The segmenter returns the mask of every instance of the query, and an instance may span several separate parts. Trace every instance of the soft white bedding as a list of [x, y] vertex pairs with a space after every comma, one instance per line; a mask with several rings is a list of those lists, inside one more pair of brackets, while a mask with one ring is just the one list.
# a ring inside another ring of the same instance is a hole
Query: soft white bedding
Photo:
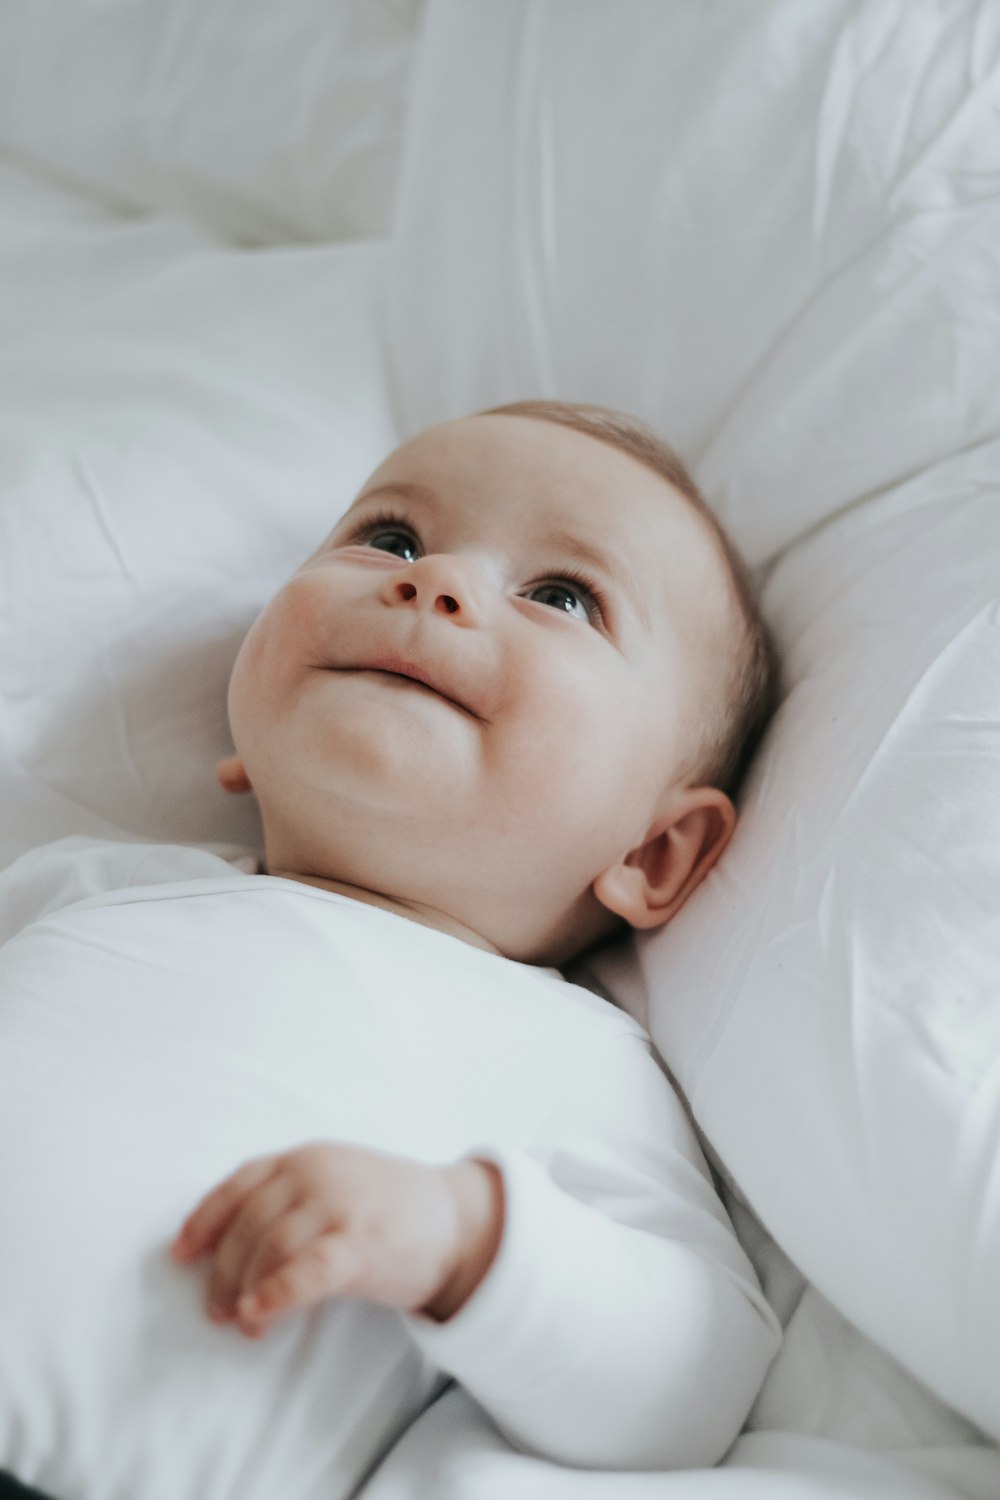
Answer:
[[0, 343], [0, 545], [4, 722], [0, 780], [4, 804], [0, 857], [5, 863], [32, 844], [69, 833], [130, 833], [195, 842], [259, 837], [254, 809], [226, 797], [214, 780], [214, 758], [229, 751], [224, 694], [231, 657], [263, 600], [327, 531], [371, 468], [398, 441], [380, 336], [381, 241], [242, 253], [175, 219], [121, 219], [69, 190], [54, 188], [7, 159], [0, 182], [0, 326], [10, 330]]
[[[501, 1496], [744, 1500], [834, 1496], [993, 1500], [1000, 1492], [1000, 1232], [996, 1217], [1000, 939], [1000, 396], [996, 187], [1000, 20], [992, 6], [772, 0], [733, 9], [637, 0], [580, 9], [542, 0], [489, 7], [433, 0], [421, 30], [392, 237], [242, 250], [234, 241], [344, 232], [340, 219], [298, 221], [279, 172], [239, 222], [222, 222], [152, 174], [108, 207], [111, 124], [88, 177], [84, 138], [0, 111], [0, 863], [65, 834], [257, 846], [256, 814], [214, 785], [213, 762], [228, 750], [224, 684], [238, 642], [262, 601], [330, 526], [380, 456], [415, 425], [517, 395], [550, 393], [632, 407], [677, 441], [735, 534], [768, 575], [765, 604], [786, 652], [786, 699], [747, 791], [739, 836], [719, 873], [668, 931], [595, 966], [614, 996], [647, 1020], [733, 1188], [732, 1214], [787, 1333], [744, 1436], [716, 1472], [622, 1478], [563, 1470], [514, 1453], [459, 1391], [432, 1407], [366, 1487], [366, 1500]], [[384, 76], [400, 91], [419, 11], [401, 7]], [[286, 160], [314, 161], [313, 97]], [[42, 68], [46, 27], [29, 30], [31, 67]], [[62, 48], [45, 65], [81, 85]], [[274, 82], [294, 94], [295, 57]], [[141, 33], [141, 1], [120, 12]]]
[[[720, 1468], [664, 1474], [610, 1474], [562, 1469], [512, 1451], [463, 1392], [453, 1388], [417, 1422], [364, 1489], [365, 1500], [467, 1500], [616, 1500], [959, 1500], [994, 1500], [998, 1490], [995, 1455], [973, 1447], [923, 1448], [914, 1452], [884, 1454], [858, 1445], [779, 1429], [747, 1433], [738, 1439]], [[800, 1365], [799, 1378], [810, 1380], [814, 1369]]]
[[279, 10], [268, 0], [133, 0], [112, 5], [64, 4], [62, 0], [16, 0], [0, 9], [0, 140], [35, 163], [58, 169], [102, 201], [123, 211], [167, 211], [201, 222], [229, 240], [254, 244], [363, 238], [385, 233], [390, 221], [407, 92], [423, 0], [367, 0], [363, 5], [325, 0], [285, 0]]

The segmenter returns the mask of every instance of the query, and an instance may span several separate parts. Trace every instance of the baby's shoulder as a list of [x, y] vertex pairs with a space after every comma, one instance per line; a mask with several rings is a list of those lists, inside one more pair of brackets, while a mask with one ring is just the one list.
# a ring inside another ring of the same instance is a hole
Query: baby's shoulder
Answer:
[[646, 1037], [646, 1032], [640, 1023], [621, 1007], [605, 987], [587, 971], [581, 971], [570, 977], [555, 969], [534, 969], [536, 980], [547, 986], [550, 994], [557, 993], [565, 1004], [592, 1018], [595, 1028], [630, 1036]]
[[600, 989], [573, 981], [557, 971], [504, 959], [493, 961], [494, 991], [487, 1008], [496, 1018], [496, 1024], [516, 1036], [539, 1057], [548, 1057], [553, 1077], [568, 1080], [572, 1075], [592, 1072], [594, 1067], [616, 1066], [614, 1059], [623, 1052], [649, 1052], [649, 1037], [641, 1025]]

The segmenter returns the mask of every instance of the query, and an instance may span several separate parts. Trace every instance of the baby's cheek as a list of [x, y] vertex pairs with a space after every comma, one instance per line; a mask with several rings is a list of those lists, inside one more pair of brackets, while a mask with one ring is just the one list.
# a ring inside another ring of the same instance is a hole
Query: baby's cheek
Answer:
[[574, 713], [572, 708], [553, 707], [518, 736], [508, 759], [509, 794], [538, 827], [562, 828], [575, 822], [583, 808], [592, 804], [613, 776], [616, 761], [614, 737], [604, 725], [596, 725]]
[[314, 569], [296, 575], [286, 583], [269, 607], [270, 625], [269, 636], [280, 643], [285, 651], [294, 651], [301, 659], [318, 665], [331, 662], [332, 656], [333, 622], [331, 618], [330, 591], [322, 569]]
[[289, 644], [282, 605], [274, 601], [252, 625], [238, 653], [231, 675], [228, 694], [228, 715], [235, 748], [244, 760], [253, 780], [254, 768], [260, 773], [261, 767], [256, 762], [265, 742], [287, 714], [295, 689], [295, 678], [301, 683], [302, 673], [297, 650]]

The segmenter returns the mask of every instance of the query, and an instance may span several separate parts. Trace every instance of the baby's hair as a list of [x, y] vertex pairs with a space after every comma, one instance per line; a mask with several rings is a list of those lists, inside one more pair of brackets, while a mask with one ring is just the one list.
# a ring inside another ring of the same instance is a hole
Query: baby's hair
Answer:
[[712, 534], [730, 578], [735, 617], [735, 638], [723, 686], [722, 701], [707, 716], [688, 773], [693, 783], [713, 785], [734, 795], [777, 703], [778, 665], [774, 644], [760, 612], [752, 574], [678, 455], [651, 427], [621, 411], [599, 405], [539, 399], [513, 402], [479, 411], [477, 415], [500, 414], [529, 416], [570, 427], [614, 445], [662, 477], [689, 502]]

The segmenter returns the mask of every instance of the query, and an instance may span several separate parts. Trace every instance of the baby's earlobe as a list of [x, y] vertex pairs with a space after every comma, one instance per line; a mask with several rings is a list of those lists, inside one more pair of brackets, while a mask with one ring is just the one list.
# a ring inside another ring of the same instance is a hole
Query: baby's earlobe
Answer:
[[218, 763], [216, 772], [219, 783], [226, 791], [235, 794], [243, 794], [253, 790], [252, 785], [247, 775], [242, 762], [238, 756], [234, 755], [225, 758]]

